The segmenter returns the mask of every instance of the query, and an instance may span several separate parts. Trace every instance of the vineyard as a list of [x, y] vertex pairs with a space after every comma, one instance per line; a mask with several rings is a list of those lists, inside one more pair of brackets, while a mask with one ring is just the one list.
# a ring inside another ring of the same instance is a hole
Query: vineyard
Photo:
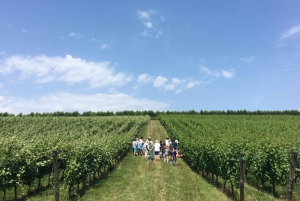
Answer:
[[[106, 173], [124, 156], [128, 153], [132, 139], [136, 137], [145, 123], [150, 121], [150, 116], [145, 116], [67, 117], [56, 117], [50, 116], [46, 117], [34, 116], [19, 117], [11, 116], [0, 118], [0, 196], [5, 200], [20, 199], [21, 193], [26, 195], [42, 190], [44, 185], [53, 188], [53, 158], [52, 151], [57, 148], [61, 187], [69, 198], [76, 197], [79, 190], [84, 190], [102, 175]], [[290, 159], [292, 150], [300, 151], [300, 116], [276, 115], [218, 115], [180, 114], [160, 114], [157, 118], [165, 129], [166, 134], [179, 141], [179, 147], [186, 161], [195, 171], [200, 173], [211, 181], [222, 182], [222, 188], [229, 188], [233, 194], [239, 183], [239, 158], [240, 152], [245, 152], [246, 176], [247, 183], [258, 188], [276, 195], [283, 195], [287, 188]], [[299, 177], [300, 169], [298, 156], [296, 171]], [[299, 200], [300, 193], [298, 189], [294, 197]], [[299, 182], [295, 185], [299, 188]], [[163, 175], [167, 173], [159, 173]]]
[[15, 200], [18, 196], [18, 189], [27, 185], [28, 193], [33, 189], [33, 184], [38, 183], [34, 190], [38, 190], [41, 186], [41, 181], [47, 179], [49, 184], [52, 182], [53, 169], [52, 150], [57, 149], [59, 156], [60, 179], [64, 181], [64, 185], [71, 197], [75, 187], [80, 185], [84, 188], [87, 183], [107, 170], [126, 153], [131, 145], [131, 141], [137, 134], [141, 128], [150, 118], [149, 116], [119, 117], [113, 117], [6, 117], [0, 118], [0, 151], [1, 155], [0, 160], [0, 187], [4, 200], [7, 194], [12, 194]]
[[[274, 194], [276, 194], [276, 187], [279, 186], [287, 187], [291, 150], [299, 150], [300, 146], [300, 117], [296, 116], [261, 116], [207, 115], [159, 115], [159, 119], [171, 137], [179, 140], [181, 150], [189, 164], [196, 170], [202, 173], [202, 175], [207, 177], [210, 175], [212, 180], [218, 180], [219, 176], [224, 182], [224, 189], [228, 181], [233, 192], [234, 187], [238, 186], [239, 176], [239, 156], [240, 152], [245, 152], [246, 170], [246, 180], [252, 180], [253, 185], [260, 186], [264, 189], [271, 188]], [[296, 171], [299, 170], [299, 157]]]

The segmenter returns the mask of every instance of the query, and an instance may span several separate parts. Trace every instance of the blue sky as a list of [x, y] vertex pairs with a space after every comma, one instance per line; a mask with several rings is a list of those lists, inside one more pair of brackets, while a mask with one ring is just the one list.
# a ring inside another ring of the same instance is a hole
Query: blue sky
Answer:
[[19, 113], [65, 111], [110, 111], [133, 110], [176, 111], [191, 110], [300, 110], [300, 0], [207, 1], [113, 1], [13, 1], [0, 1], [0, 112]]

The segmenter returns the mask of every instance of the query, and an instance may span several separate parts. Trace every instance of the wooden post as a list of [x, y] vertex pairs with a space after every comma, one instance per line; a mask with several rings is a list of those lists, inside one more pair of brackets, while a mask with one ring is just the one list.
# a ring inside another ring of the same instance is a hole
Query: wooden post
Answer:
[[244, 152], [240, 152], [240, 186], [239, 184], [240, 190], [240, 201], [244, 201], [244, 190], [245, 174], [245, 156]]
[[291, 156], [290, 166], [289, 177], [289, 182], [288, 186], [287, 199], [288, 201], [292, 201], [292, 197], [294, 188], [295, 178], [295, 172], [297, 156], [298, 152], [296, 151], [292, 151]]
[[53, 164], [54, 176], [54, 180], [55, 196], [55, 201], [59, 201], [59, 179], [58, 164], [58, 154], [57, 150], [53, 150], [52, 154], [53, 158]]

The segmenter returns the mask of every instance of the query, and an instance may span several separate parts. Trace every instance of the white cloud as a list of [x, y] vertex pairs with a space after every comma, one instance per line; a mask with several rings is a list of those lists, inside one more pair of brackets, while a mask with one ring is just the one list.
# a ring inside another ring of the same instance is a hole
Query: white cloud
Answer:
[[4, 86], [4, 85], [0, 83], [0, 88], [3, 88]]
[[144, 24], [146, 27], [147, 28], [152, 28], [153, 26], [151, 22], [144, 22]]
[[101, 49], [106, 49], [110, 47], [110, 45], [104, 44], [102, 44], [101, 47]]
[[224, 78], [230, 79], [234, 76], [235, 72], [234, 69], [230, 69], [229, 71], [227, 70], [218, 70], [214, 71], [208, 68], [201, 65], [200, 68], [201, 72], [205, 74], [203, 78], [203, 80], [208, 76], [212, 77], [216, 77], [217, 78], [221, 76], [226, 77]]
[[153, 85], [154, 87], [158, 88], [162, 88], [165, 90], [175, 90], [175, 93], [179, 93], [184, 89], [189, 89], [197, 85], [201, 84], [201, 82], [199, 81], [194, 81], [194, 80], [190, 78], [182, 79], [176, 78], [172, 78], [170, 82], [167, 82], [170, 80], [166, 78], [161, 76], [159, 76], [154, 80]]
[[148, 83], [152, 81], [153, 80], [152, 76], [151, 76], [148, 74], [141, 74], [140, 76], [139, 74], [138, 81], [140, 83]]
[[192, 81], [190, 82], [186, 85], [186, 89], [188, 89], [200, 84], [202, 83], [199, 81]]
[[34, 78], [38, 83], [58, 82], [58, 81], [70, 83], [72, 84], [82, 82], [88, 82], [91, 88], [109, 86], [122, 86], [131, 81], [132, 77], [119, 72], [115, 72], [113, 67], [111, 67], [109, 62], [88, 62], [79, 58], [74, 58], [70, 55], [68, 55], [64, 58], [60, 57], [48, 57], [44, 55], [32, 57], [14, 56], [5, 59], [4, 61], [0, 62], [0, 73], [5, 75], [6, 74], [10, 74], [14, 72], [19, 72], [20, 76], [19, 78], [23, 80], [28, 79]]
[[25, 33], [27, 32], [27, 30], [22, 28], [21, 31]]
[[255, 56], [252, 56], [248, 57], [241, 58], [239, 59], [245, 63], [249, 63], [256, 60], [258, 58]]
[[74, 37], [81, 38], [83, 36], [77, 33], [73, 33], [73, 32], [69, 34], [70, 37]]
[[175, 89], [179, 84], [180, 86], [182, 81], [180, 79], [176, 78], [172, 78], [172, 79], [171, 83], [165, 85], [165, 89], [167, 90], [171, 90]]
[[0, 112], [7, 112], [15, 114], [19, 114], [21, 112], [25, 114], [32, 112], [44, 112], [67, 111], [77, 111], [81, 112], [88, 111], [111, 111], [136, 110], [164, 110], [169, 107], [168, 103], [145, 99], [137, 99], [122, 93], [110, 94], [81, 94], [59, 93], [55, 93], [32, 99], [25, 99], [12, 97], [8, 97], [0, 96]]
[[169, 81], [168, 80], [168, 79], [161, 76], [158, 76], [155, 80], [153, 84], [154, 87], [159, 87], [164, 86], [165, 82]]
[[281, 41], [287, 38], [291, 37], [299, 32], [300, 32], [300, 25], [296, 25], [298, 26], [295, 26], [291, 28], [282, 34], [279, 40], [280, 41]]
[[143, 11], [137, 10], [138, 18], [141, 19], [147, 19], [145, 20], [150, 19], [150, 15], [151, 15], [157, 12], [153, 11], [154, 10], [144, 11]]
[[224, 77], [228, 79], [231, 79], [234, 75], [234, 70], [231, 69], [230, 71], [222, 70], [221, 72]]
[[0, 51], [0, 55], [6, 55], [6, 52], [2, 51], [1, 53]]

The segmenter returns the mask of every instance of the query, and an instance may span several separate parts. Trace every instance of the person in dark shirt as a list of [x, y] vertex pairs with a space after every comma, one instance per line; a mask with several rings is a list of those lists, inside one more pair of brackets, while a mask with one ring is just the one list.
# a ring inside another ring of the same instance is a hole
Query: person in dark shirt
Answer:
[[164, 161], [165, 163], [166, 161], [166, 145], [167, 144], [163, 143], [161, 149], [162, 157]]
[[172, 144], [174, 148], [174, 150], [176, 150], [177, 152], [178, 144], [174, 141], [176, 140], [172, 139]]
[[172, 142], [170, 146], [172, 145], [173, 147], [173, 151], [171, 152], [172, 154], [173, 165], [176, 166], [177, 156], [176, 158], [177, 152], [177, 144], [173, 138], [172, 141]]
[[[171, 142], [169, 146], [168, 149], [169, 147], [169, 151], [170, 161], [171, 159], [172, 157], [172, 161], [173, 159], [173, 157], [174, 147], [172, 143]], [[173, 165], [174, 165], [174, 161], [173, 161]]]

